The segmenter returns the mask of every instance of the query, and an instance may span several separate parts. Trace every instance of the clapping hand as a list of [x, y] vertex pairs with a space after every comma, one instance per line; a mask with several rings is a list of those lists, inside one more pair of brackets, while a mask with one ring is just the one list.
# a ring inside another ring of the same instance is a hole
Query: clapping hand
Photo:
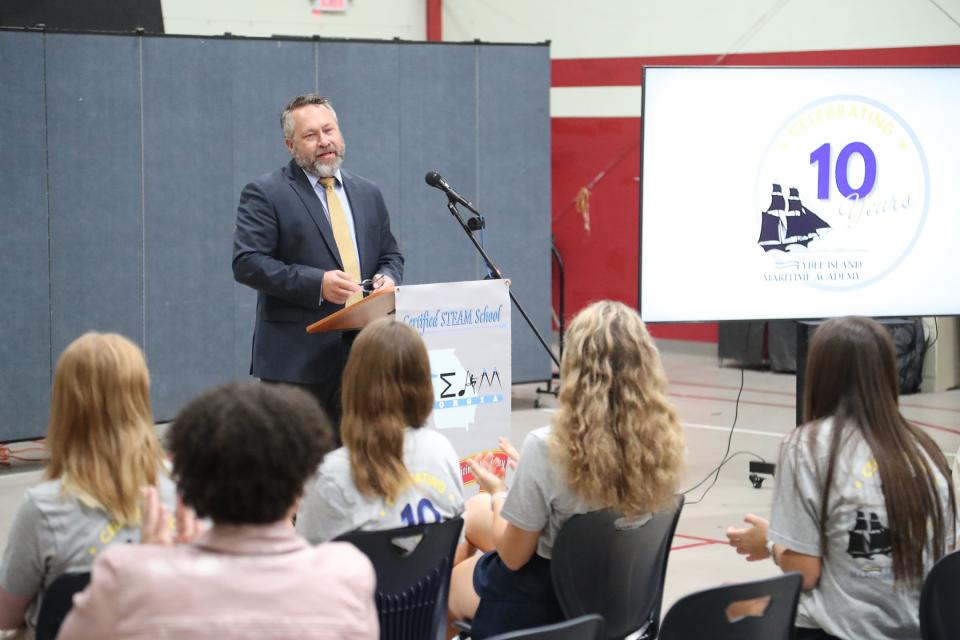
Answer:
[[172, 519], [165, 505], [161, 502], [156, 487], [150, 486], [141, 490], [141, 543], [165, 546], [190, 542], [196, 538], [203, 532], [204, 528], [197, 519], [192, 509], [184, 506], [178, 495], [175, 515]]
[[482, 490], [493, 494], [499, 492], [504, 492], [508, 489], [504, 479], [504, 469], [497, 464], [495, 453], [487, 453], [478, 455], [468, 460], [468, 464]]
[[502, 450], [508, 455], [508, 463], [511, 469], [516, 470], [519, 459], [519, 453], [512, 443], [505, 437], [502, 436], [498, 438], [498, 444], [501, 450]]
[[745, 555], [748, 561], [757, 561], [769, 558], [770, 554], [767, 548], [767, 532], [769, 521], [753, 514], [748, 514], [743, 520], [752, 526], [741, 528], [728, 527], [726, 534], [730, 545], [736, 548], [738, 554]]

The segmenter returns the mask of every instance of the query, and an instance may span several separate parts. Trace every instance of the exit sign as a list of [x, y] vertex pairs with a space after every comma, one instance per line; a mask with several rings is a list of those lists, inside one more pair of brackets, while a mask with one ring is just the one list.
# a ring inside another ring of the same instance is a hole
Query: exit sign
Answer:
[[347, 8], [346, 5], [346, 0], [313, 0], [313, 13], [317, 14], [329, 12], [345, 12]]

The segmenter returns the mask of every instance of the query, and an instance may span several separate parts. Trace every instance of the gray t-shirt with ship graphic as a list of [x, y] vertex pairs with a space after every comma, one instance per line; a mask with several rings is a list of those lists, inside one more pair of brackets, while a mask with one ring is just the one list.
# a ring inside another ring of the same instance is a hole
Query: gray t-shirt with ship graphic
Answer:
[[[888, 518], [876, 461], [868, 444], [854, 425], [847, 423], [844, 428], [827, 509], [826, 536], [828, 551], [822, 565], [819, 581], [815, 588], [802, 594], [797, 615], [797, 626], [820, 629], [839, 638], [860, 639], [919, 639], [919, 589], [894, 585]], [[825, 476], [834, 421], [828, 419], [817, 425], [807, 425], [801, 432], [792, 434], [784, 444], [777, 474], [768, 539], [798, 553], [822, 557], [819, 532], [821, 489]], [[936, 475], [941, 500], [948, 523], [946, 542], [948, 550], [954, 543], [954, 529], [949, 508], [948, 479], [929, 466]], [[815, 429], [815, 440], [811, 443], [810, 429]], [[926, 570], [932, 565], [928, 558]]]

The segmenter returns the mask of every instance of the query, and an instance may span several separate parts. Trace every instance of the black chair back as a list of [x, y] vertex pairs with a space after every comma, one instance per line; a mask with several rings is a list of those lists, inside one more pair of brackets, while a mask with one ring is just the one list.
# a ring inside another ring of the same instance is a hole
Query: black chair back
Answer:
[[919, 614], [921, 634], [923, 640], [954, 640], [960, 637], [960, 592], [957, 587], [960, 582], [960, 550], [949, 554], [940, 559], [933, 567], [926, 578], [921, 592]]
[[35, 640], [55, 640], [63, 621], [72, 607], [74, 594], [84, 590], [90, 581], [90, 572], [68, 573], [62, 574], [55, 578], [48, 588], [44, 591], [35, 632]]
[[505, 633], [488, 638], [488, 640], [601, 640], [605, 639], [604, 630], [604, 620], [600, 615], [591, 614], [554, 624]]
[[386, 640], [433, 640], [446, 626], [449, 585], [454, 555], [463, 523], [462, 518], [458, 517], [445, 522], [381, 531], [361, 531], [345, 534], [337, 539], [352, 543], [372, 561], [377, 577], [376, 600], [380, 624], [380, 638]]
[[660, 615], [664, 579], [672, 540], [683, 504], [683, 496], [677, 496], [673, 506], [655, 514], [639, 526], [610, 509], [574, 516], [561, 529], [554, 544], [551, 563], [552, 582], [563, 612], [568, 619], [588, 614], [599, 614], [605, 619], [606, 638], [621, 638], [643, 629], [642, 637], [655, 637]]
[[[683, 597], [672, 606], [664, 618], [658, 640], [687, 640], [691, 638], [709, 638], [713, 640], [793, 640], [797, 606], [802, 584], [802, 574], [793, 572], [772, 578], [744, 583], [727, 585], [698, 592]], [[732, 611], [728, 609], [732, 604], [766, 597], [770, 598], [764, 607], [760, 605], [759, 610], [752, 613], [740, 611], [731, 618]]]

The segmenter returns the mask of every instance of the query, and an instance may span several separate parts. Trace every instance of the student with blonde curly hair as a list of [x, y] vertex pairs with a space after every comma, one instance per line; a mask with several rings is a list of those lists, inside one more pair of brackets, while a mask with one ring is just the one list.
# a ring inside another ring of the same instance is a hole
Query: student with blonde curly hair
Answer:
[[559, 621], [563, 618], [551, 584], [550, 563], [553, 542], [564, 523], [574, 515], [611, 507], [628, 516], [641, 516], [664, 508], [672, 498], [682, 471], [685, 444], [675, 412], [665, 396], [666, 381], [657, 350], [639, 315], [619, 302], [601, 301], [582, 310], [569, 326], [561, 369], [560, 408], [549, 426], [532, 431], [524, 442], [509, 495], [503, 478], [494, 471], [489, 458], [470, 462], [481, 486], [491, 494], [493, 551], [461, 563], [454, 569], [450, 602], [452, 617], [473, 619], [472, 635], [480, 639], [497, 633]]
[[151, 408], [149, 374], [141, 349], [122, 335], [110, 333], [87, 333], [73, 341], [60, 356], [54, 376], [46, 443], [51, 457], [42, 483], [28, 490], [16, 513], [0, 566], [0, 628], [15, 628], [26, 622], [33, 629], [45, 588], [61, 573], [89, 570], [95, 559], [111, 544], [140, 541], [140, 491], [143, 486], [157, 486], [162, 500], [172, 508], [175, 501], [175, 488], [166, 471], [164, 453], [156, 435]]

